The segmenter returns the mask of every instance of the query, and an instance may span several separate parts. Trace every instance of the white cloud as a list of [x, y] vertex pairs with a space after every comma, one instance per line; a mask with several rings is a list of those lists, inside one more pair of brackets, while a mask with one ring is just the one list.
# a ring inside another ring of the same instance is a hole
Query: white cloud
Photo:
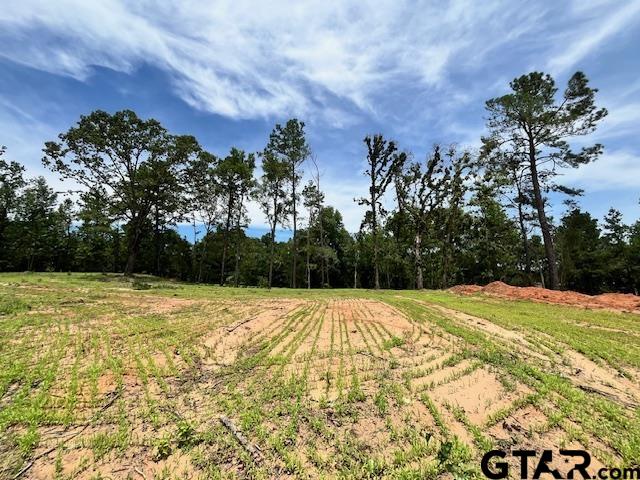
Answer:
[[[416, 158], [422, 158], [434, 142], [476, 146], [483, 129], [481, 102], [505, 91], [512, 76], [547, 65], [554, 72], [563, 72], [609, 43], [640, 17], [640, 0], [534, 4], [525, 0], [460, 0], [444, 3], [433, 0], [287, 1], [219, 0], [215, 1], [177, 0], [158, 2], [147, 0], [22, 0], [4, 3], [0, 12], [0, 56], [30, 67], [84, 81], [91, 77], [96, 65], [128, 73], [143, 65], [151, 65], [168, 73], [177, 95], [194, 108], [232, 118], [284, 118], [290, 114], [304, 118], [311, 127], [333, 126], [330, 149], [335, 155], [319, 160], [328, 164], [323, 182], [329, 204], [339, 208], [350, 231], [358, 229], [364, 210], [352, 200], [368, 190], [358, 164], [348, 171], [332, 171], [352, 157], [362, 161], [365, 150], [353, 152], [339, 130], [349, 128], [349, 135], [365, 135], [356, 126], [379, 129], [400, 142], [401, 148], [416, 147]], [[42, 123], [37, 109], [27, 112], [0, 102], [0, 130], [12, 142], [8, 155], [27, 163], [33, 173], [44, 173], [39, 162], [43, 140], [53, 139], [62, 126]], [[631, 149], [607, 152], [597, 163], [567, 172], [565, 180], [594, 191], [609, 188], [638, 188], [639, 164]], [[634, 138], [639, 118], [638, 83], [629, 87], [628, 98], [607, 104], [611, 112], [597, 132], [598, 138]], [[249, 208], [255, 227], [265, 223], [255, 204]]]
[[605, 151], [601, 158], [594, 162], [575, 169], [567, 169], [563, 171], [562, 182], [569, 185], [587, 189], [588, 192], [597, 192], [609, 190], [634, 190], [636, 195], [640, 197], [640, 155], [626, 150]]
[[332, 2], [317, 0], [306, 2], [258, 2], [246, 0], [152, 2], [146, 1], [107, 0], [96, 2], [77, 0], [26, 0], [5, 4], [0, 12], [0, 55], [35, 68], [86, 80], [96, 65], [127, 72], [146, 62], [169, 72], [173, 79], [177, 93], [193, 107], [235, 118], [279, 116], [290, 114], [312, 116], [316, 114], [327, 120], [344, 118], [335, 112], [327, 116], [321, 115], [326, 96], [330, 95], [358, 111], [374, 113], [378, 110], [375, 99], [399, 79], [427, 87], [443, 82], [453, 64], [468, 66], [513, 37], [520, 30], [509, 28], [510, 22], [531, 8], [496, 1], [479, 3], [468, 0], [459, 0], [444, 7], [440, 2], [379, 0]]
[[585, 22], [581, 22], [580, 28], [566, 31], [568, 37], [561, 42], [560, 52], [548, 61], [548, 67], [552, 73], [557, 74], [566, 71], [602, 45], [605, 40], [612, 36], [622, 32], [627, 25], [638, 20], [640, 16], [640, 0], [621, 2], [591, 2], [579, 1], [574, 4], [575, 13], [580, 17], [587, 17]]
[[624, 137], [633, 138], [637, 136], [638, 126], [640, 123], [640, 102], [625, 103], [627, 104], [619, 103], [607, 105], [608, 115], [603, 119], [601, 124], [591, 137], [598, 140], [603, 139], [610, 139]]

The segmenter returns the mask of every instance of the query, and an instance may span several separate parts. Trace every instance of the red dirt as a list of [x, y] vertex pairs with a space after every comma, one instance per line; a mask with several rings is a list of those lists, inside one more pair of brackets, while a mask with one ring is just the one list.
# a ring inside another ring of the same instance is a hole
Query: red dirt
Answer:
[[572, 305], [590, 308], [603, 308], [636, 313], [640, 313], [640, 297], [632, 294], [609, 293], [593, 296], [571, 291], [558, 291], [537, 287], [521, 287], [511, 286], [497, 280], [483, 287], [478, 285], [457, 285], [448, 290], [454, 293], [468, 295], [479, 293], [484, 293], [488, 295], [502, 298], [531, 300], [548, 303]]

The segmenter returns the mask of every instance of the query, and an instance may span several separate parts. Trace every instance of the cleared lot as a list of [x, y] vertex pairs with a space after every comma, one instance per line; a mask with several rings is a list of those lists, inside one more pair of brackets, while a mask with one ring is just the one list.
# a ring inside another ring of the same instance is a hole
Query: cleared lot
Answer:
[[0, 275], [0, 478], [272, 478], [345, 477], [434, 478], [440, 476], [472, 477], [479, 475], [479, 457], [492, 447], [585, 448], [595, 457], [594, 466], [633, 466], [640, 457], [640, 344], [639, 315], [504, 300], [482, 296], [462, 297], [444, 292], [311, 291], [235, 289], [177, 284], [148, 279], [125, 283], [122, 278], [99, 275], [13, 275]]

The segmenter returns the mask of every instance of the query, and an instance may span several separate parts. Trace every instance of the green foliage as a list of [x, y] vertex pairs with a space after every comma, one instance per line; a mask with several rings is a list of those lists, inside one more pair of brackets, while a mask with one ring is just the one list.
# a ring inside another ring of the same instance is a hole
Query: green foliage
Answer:
[[595, 219], [591, 218], [589, 213], [582, 212], [575, 207], [562, 218], [562, 222], [557, 232], [557, 244], [560, 255], [561, 277], [562, 284], [570, 289], [592, 294], [600, 293], [603, 285], [606, 267], [605, 251], [600, 236], [600, 230]]
[[25, 311], [29, 309], [30, 305], [24, 301], [20, 299], [15, 297], [5, 296], [0, 296], [0, 315], [8, 315], [17, 313]]
[[385, 350], [389, 350], [395, 347], [399, 347], [405, 344], [405, 340], [404, 339], [397, 336], [392, 336], [391, 338], [387, 339], [383, 342], [383, 347]]
[[[245, 152], [234, 147], [228, 156], [218, 162], [212, 172], [216, 181], [218, 197], [224, 208], [224, 220], [222, 224], [222, 232], [224, 236], [220, 282], [223, 286], [226, 280], [225, 273], [225, 264], [231, 228], [237, 231], [235, 241], [239, 247], [240, 238], [237, 234], [248, 224], [245, 203], [250, 192], [254, 186], [253, 173], [255, 166], [255, 154], [246, 155]], [[240, 272], [236, 272], [236, 287], [238, 283], [237, 276]]]
[[[294, 118], [275, 126], [260, 157], [263, 176], [254, 180], [256, 156], [233, 146], [224, 158], [202, 150], [193, 136], [171, 134], [157, 120], [140, 118], [130, 109], [112, 113], [97, 110], [83, 117], [55, 141], [45, 143], [44, 165], [82, 187], [77, 204], [54, 191], [43, 178], [25, 179], [22, 165], [4, 160], [5, 149], [0, 147], [0, 271], [77, 271], [143, 273], [189, 281], [266, 287], [295, 285], [300, 277], [311, 287], [442, 288], [461, 283], [486, 283], [496, 280], [523, 286], [542, 281], [555, 288], [555, 270], [561, 287], [592, 293], [609, 291], [636, 292], [640, 289], [640, 223], [625, 225], [619, 212], [611, 209], [599, 228], [595, 219], [571, 210], [556, 227], [545, 215], [548, 191], [577, 195], [581, 192], [555, 183], [555, 171], [546, 165], [576, 167], [599, 157], [601, 144], [573, 151], [567, 141], [592, 132], [607, 112], [595, 106], [595, 93], [583, 73], [576, 73], [561, 94], [550, 76], [535, 72], [512, 80], [510, 93], [487, 101], [489, 131], [478, 159], [469, 152], [437, 147], [421, 162], [414, 162], [381, 134], [365, 137], [369, 192], [357, 200], [368, 208], [358, 233], [347, 232], [339, 209], [326, 204], [318, 164], [312, 181], [301, 190], [303, 163], [311, 154], [303, 122]], [[269, 232], [261, 239], [247, 237], [247, 205], [249, 199], [257, 201], [269, 225]], [[174, 228], [177, 222], [192, 223], [192, 243]], [[298, 226], [300, 192], [307, 212], [305, 230]], [[293, 239], [276, 240], [278, 230], [293, 227]], [[131, 289], [148, 289], [147, 281], [132, 280]], [[384, 196], [397, 198], [397, 207], [389, 211]], [[21, 306], [8, 303], [1, 307], [8, 313]]]
[[295, 289], [297, 285], [297, 260], [298, 254], [297, 231], [299, 192], [299, 184], [302, 174], [301, 166], [311, 153], [305, 134], [305, 123], [294, 118], [288, 120], [286, 125], [276, 124], [270, 135], [269, 140], [264, 152], [265, 156], [273, 160], [273, 166], [277, 168], [278, 186], [271, 185], [276, 189], [285, 187], [279, 181], [285, 179], [288, 190], [286, 199], [275, 197], [274, 212], [278, 209], [278, 200], [283, 200], [281, 208], [281, 215], [286, 219], [290, 213], [292, 220], [292, 265], [291, 284]]
[[132, 280], [131, 285], [132, 289], [137, 290], [148, 290], [152, 288], [152, 285], [148, 283], [137, 277], [136, 277]]
[[367, 227], [372, 235], [373, 245], [374, 288], [380, 289], [379, 268], [379, 226], [381, 219], [386, 213], [382, 206], [380, 201], [389, 186], [406, 161], [407, 157], [406, 153], [397, 153], [398, 148], [395, 142], [385, 140], [383, 136], [379, 134], [372, 136], [365, 136], [364, 141], [367, 148], [367, 170], [363, 173], [369, 178], [369, 195], [357, 199], [359, 205], [366, 205], [368, 209], [361, 228]]
[[558, 173], [558, 166], [575, 168], [597, 159], [604, 147], [599, 144], [583, 147], [578, 152], [572, 151], [567, 139], [592, 133], [598, 124], [607, 114], [607, 109], [595, 107], [595, 94], [597, 90], [589, 87], [587, 77], [581, 72], [576, 72], [570, 79], [560, 101], [556, 101], [557, 89], [552, 76], [539, 72], [533, 72], [515, 79], [510, 83], [511, 93], [486, 101], [486, 108], [489, 115], [486, 124], [491, 133], [483, 139], [483, 151], [481, 156], [488, 165], [489, 170], [501, 171], [503, 178], [511, 180], [517, 191], [516, 202], [519, 206], [530, 200], [537, 213], [536, 217], [544, 239], [549, 286], [554, 289], [559, 287], [556, 254], [550, 224], [545, 211], [548, 206], [548, 199], [544, 198], [544, 193], [551, 190], [573, 195], [581, 193], [553, 182]]
[[171, 442], [171, 437], [167, 435], [159, 437], [154, 443], [153, 450], [153, 457], [155, 461], [163, 460], [167, 458], [171, 455], [173, 450]]
[[99, 109], [86, 116], [82, 116], [76, 126], [59, 135], [60, 142], [46, 142], [43, 163], [66, 179], [71, 179], [91, 191], [100, 191], [105, 202], [104, 208], [111, 212], [118, 218], [127, 221], [127, 249], [128, 257], [125, 269], [128, 274], [133, 273], [136, 257], [139, 251], [143, 226], [153, 211], [158, 219], [162, 215], [175, 213], [181, 203], [179, 199], [184, 181], [178, 181], [179, 172], [191, 156], [199, 151], [199, 146], [192, 136], [172, 136], [154, 119], [142, 120], [132, 110], [125, 110], [110, 114]]
[[177, 425], [176, 437], [176, 441], [179, 448], [181, 448], [194, 445], [197, 441], [197, 435], [194, 427], [188, 421], [184, 420], [180, 420]]

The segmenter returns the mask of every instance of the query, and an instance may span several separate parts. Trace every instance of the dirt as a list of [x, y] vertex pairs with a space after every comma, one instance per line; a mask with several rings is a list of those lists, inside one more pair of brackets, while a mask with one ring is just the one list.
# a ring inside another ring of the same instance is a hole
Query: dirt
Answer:
[[122, 295], [115, 297], [111, 297], [106, 301], [97, 302], [111, 304], [115, 302], [128, 308], [148, 314], [163, 314], [175, 312], [201, 303], [203, 303], [195, 300], [170, 297], [155, 296], [140, 294], [131, 294], [127, 295]]
[[269, 304], [255, 304], [240, 313], [240, 318], [236, 321], [229, 325], [224, 325], [214, 329], [208, 336], [204, 338], [203, 344], [210, 349], [210, 354], [207, 360], [210, 363], [216, 363], [224, 365], [231, 365], [236, 359], [240, 349], [243, 345], [251, 340], [255, 340], [269, 333], [274, 324], [283, 322], [286, 317], [303, 303], [296, 301], [283, 301], [277, 306]]
[[570, 350], [565, 350], [564, 355], [570, 364], [570, 371], [568, 372], [574, 384], [586, 391], [589, 391], [614, 400], [624, 405], [634, 408], [640, 406], [640, 389], [636, 383], [624, 377], [619, 373], [608, 367], [599, 365], [583, 355], [577, 352]]
[[546, 303], [579, 306], [586, 308], [606, 309], [623, 312], [628, 312], [640, 314], [640, 296], [631, 294], [609, 293], [592, 296], [572, 291], [563, 291], [553, 290], [537, 287], [523, 287], [511, 286], [503, 282], [497, 281], [484, 286], [474, 285], [460, 285], [449, 288], [451, 292], [464, 295], [469, 295], [481, 293], [491, 296], [502, 298], [528, 300]]
[[538, 361], [545, 365], [552, 365], [565, 376], [570, 379], [573, 384], [586, 391], [610, 398], [622, 404], [633, 408], [640, 405], [640, 387], [634, 382], [620, 375], [618, 371], [605, 365], [600, 365], [583, 355], [567, 347], [563, 349], [564, 354], [561, 356], [544, 346], [533, 337], [527, 338], [521, 333], [507, 329], [484, 319], [438, 305], [427, 305], [431, 308], [450, 317], [463, 322], [468, 326], [485, 332], [492, 336], [501, 338], [509, 342], [522, 354]]
[[543, 429], [548, 419], [542, 412], [532, 405], [528, 405], [515, 411], [501, 422], [491, 427], [487, 432], [492, 437], [502, 444], [511, 444], [515, 445], [520, 441], [522, 441], [522, 437]]
[[524, 385], [519, 385], [516, 392], [507, 392], [494, 373], [485, 368], [481, 368], [461, 378], [435, 388], [431, 393], [432, 398], [437, 402], [442, 404], [448, 402], [462, 409], [473, 424], [480, 425], [492, 414], [508, 406], [518, 398], [530, 392]]
[[527, 339], [523, 334], [500, 326], [486, 320], [462, 312], [437, 305], [425, 304], [424, 302], [420, 302], [441, 313], [459, 320], [472, 327], [483, 331], [493, 337], [498, 337], [514, 344], [524, 355], [533, 357], [543, 361], [548, 361], [548, 358], [538, 350], [542, 350], [548, 353], [552, 352], [539, 344], [534, 344]]
[[[446, 333], [436, 324], [414, 321], [384, 302], [362, 299], [219, 301], [198, 304], [171, 298], [152, 300], [117, 295], [127, 312], [142, 310], [166, 315], [195, 312], [193, 323], [198, 327], [195, 347], [204, 355], [190, 368], [173, 347], [150, 351], [143, 363], [159, 371], [160, 378], [141, 379], [133, 365], [123, 364], [122, 391], [117, 377], [110, 369], [101, 370], [95, 384], [99, 400], [119, 394], [122, 399], [100, 412], [99, 421], [91, 420], [104, 402], [90, 403], [89, 383], [81, 383], [78, 408], [87, 410], [77, 420], [91, 424], [76, 438], [63, 444], [62, 440], [83, 428], [81, 423], [71, 427], [60, 425], [40, 429], [41, 443], [34, 455], [58, 444], [59, 449], [37, 460], [23, 478], [54, 478], [58, 454], [67, 478], [159, 478], [171, 471], [178, 478], [196, 478], [203, 457], [215, 461], [227, 477], [251, 478], [251, 471], [243, 464], [241, 448], [229, 433], [216, 431], [216, 419], [223, 406], [239, 427], [254, 420], [247, 404], [237, 399], [245, 393], [250, 400], [259, 400], [265, 412], [277, 411], [277, 415], [266, 415], [258, 431], [244, 430], [250, 441], [263, 449], [272, 478], [297, 478], [269, 446], [269, 438], [282, 438], [287, 452], [298, 460], [309, 478], [335, 472], [331, 463], [340, 455], [336, 445], [352, 448], [353, 454], [382, 457], [391, 465], [397, 452], [410, 452], [413, 442], [442, 439], [439, 425], [423, 398], [431, 399], [448, 430], [478, 454], [470, 423], [501, 444], [557, 448], [567, 435], [562, 429], [545, 431], [547, 420], [539, 405], [519, 407], [532, 390], [511, 378], [505, 381], [498, 368], [490, 368], [466, 353], [468, 346], [462, 339]], [[562, 358], [520, 333], [457, 311], [426, 304], [458, 323], [468, 325], [512, 346], [514, 351], [537, 362], [553, 363], [576, 382], [622, 402], [636, 400], [621, 390], [635, 391], [624, 378], [572, 351]], [[291, 440], [285, 435], [291, 423], [291, 408], [279, 397], [278, 380], [293, 375], [306, 378], [299, 429]], [[98, 434], [117, 434], [119, 415], [126, 415], [132, 439], [124, 452], [113, 450], [98, 458], [90, 440]], [[187, 419], [199, 432], [213, 437], [192, 449], [175, 447], [176, 424], [177, 418]], [[154, 442], [168, 435], [172, 435], [174, 451], [164, 460], [154, 461]], [[262, 351], [257, 365], [239, 375], [230, 367], [239, 359]], [[490, 420], [496, 412], [511, 408], [515, 411], [494, 426]], [[344, 403], [356, 383], [363, 399]], [[380, 392], [387, 402], [383, 413], [375, 399]], [[309, 453], [312, 444], [321, 462], [314, 464]], [[274, 396], [252, 396], [273, 387]], [[150, 422], [151, 414], [158, 418], [159, 428]], [[13, 397], [15, 387], [10, 387], [4, 397]], [[464, 422], [455, 418], [464, 411]], [[420, 465], [416, 458], [407, 465]]]

